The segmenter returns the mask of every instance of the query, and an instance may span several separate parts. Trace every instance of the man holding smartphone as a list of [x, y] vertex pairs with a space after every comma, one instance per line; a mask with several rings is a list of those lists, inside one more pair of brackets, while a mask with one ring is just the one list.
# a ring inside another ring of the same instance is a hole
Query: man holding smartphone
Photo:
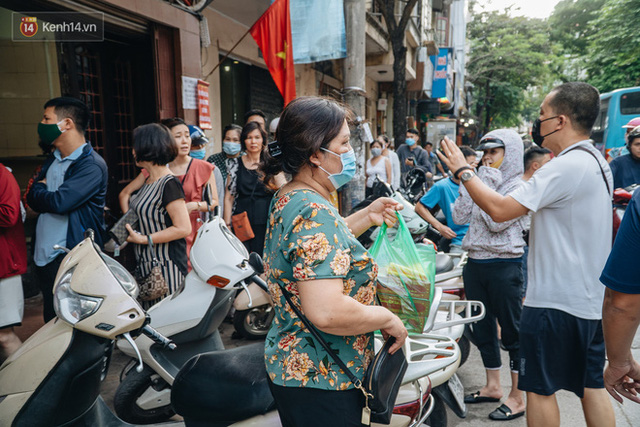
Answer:
[[404, 178], [406, 174], [417, 166], [421, 167], [428, 171], [427, 178], [431, 178], [433, 174], [428, 154], [418, 143], [420, 138], [418, 129], [411, 128], [407, 130], [405, 144], [403, 144], [396, 150], [400, 161], [402, 177]]

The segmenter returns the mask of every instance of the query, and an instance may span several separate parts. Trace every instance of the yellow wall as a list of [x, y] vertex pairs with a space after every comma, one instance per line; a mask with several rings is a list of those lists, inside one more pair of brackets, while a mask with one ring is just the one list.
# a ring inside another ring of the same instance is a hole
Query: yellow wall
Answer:
[[[42, 118], [43, 106], [46, 101], [53, 97], [60, 96], [60, 90], [57, 57], [55, 43], [45, 42], [12, 42], [9, 35], [4, 32], [0, 35], [0, 157], [11, 157], [34, 156], [42, 153], [38, 145], [37, 124]], [[5, 9], [0, 9], [0, 14], [11, 13]]]

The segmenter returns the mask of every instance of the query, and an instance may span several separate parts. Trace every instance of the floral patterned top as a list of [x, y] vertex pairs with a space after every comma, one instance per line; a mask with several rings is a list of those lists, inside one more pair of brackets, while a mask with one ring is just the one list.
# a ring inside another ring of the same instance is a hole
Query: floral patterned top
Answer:
[[[344, 390], [353, 388], [351, 381], [307, 330], [288, 304], [277, 282], [281, 283], [293, 296], [294, 303], [300, 308], [297, 281], [343, 278], [344, 292], [364, 305], [373, 305], [376, 298], [377, 265], [350, 231], [346, 223], [335, 208], [319, 194], [310, 190], [295, 190], [283, 195], [276, 195], [272, 201], [265, 245], [265, 267], [270, 293], [274, 302], [275, 316], [265, 342], [266, 368], [272, 382], [277, 385], [291, 387], [309, 387], [328, 390]], [[337, 336], [318, 331], [356, 377], [362, 378], [373, 356], [373, 333], [353, 336]]]

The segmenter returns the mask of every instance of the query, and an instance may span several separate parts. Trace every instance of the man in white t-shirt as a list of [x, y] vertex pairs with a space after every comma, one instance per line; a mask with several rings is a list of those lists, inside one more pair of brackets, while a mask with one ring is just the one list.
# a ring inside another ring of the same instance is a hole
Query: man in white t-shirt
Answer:
[[585, 83], [571, 82], [555, 87], [545, 98], [532, 131], [534, 141], [552, 151], [556, 157], [538, 170], [531, 179], [505, 197], [488, 188], [468, 167], [462, 154], [453, 142], [447, 139], [443, 144], [444, 154], [441, 158], [465, 186], [475, 203], [497, 222], [503, 222], [533, 212], [530, 239], [528, 287], [520, 324], [521, 356], [519, 388], [527, 392], [527, 421], [529, 426], [560, 426], [560, 417], [555, 392], [561, 389], [572, 391], [581, 398], [587, 426], [614, 426], [614, 413], [603, 383], [603, 372], [605, 357], [601, 320], [604, 291], [598, 280], [611, 247], [612, 218], [611, 205], [612, 175], [607, 163], [589, 141], [590, 132], [599, 111], [599, 94], [595, 88]]

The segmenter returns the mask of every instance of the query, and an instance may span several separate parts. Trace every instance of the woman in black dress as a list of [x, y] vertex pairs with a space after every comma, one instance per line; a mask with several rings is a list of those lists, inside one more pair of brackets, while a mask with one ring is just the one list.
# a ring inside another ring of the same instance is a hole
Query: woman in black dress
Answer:
[[230, 226], [232, 216], [246, 211], [255, 237], [243, 242], [249, 252], [256, 252], [262, 256], [270, 202], [275, 191], [286, 183], [282, 173], [274, 178], [268, 187], [264, 185], [257, 169], [261, 161], [261, 155], [266, 146], [267, 136], [262, 127], [256, 122], [249, 122], [243, 129], [240, 138], [242, 149], [246, 154], [234, 160], [228, 169], [227, 186], [225, 196], [225, 204], [224, 221]]

